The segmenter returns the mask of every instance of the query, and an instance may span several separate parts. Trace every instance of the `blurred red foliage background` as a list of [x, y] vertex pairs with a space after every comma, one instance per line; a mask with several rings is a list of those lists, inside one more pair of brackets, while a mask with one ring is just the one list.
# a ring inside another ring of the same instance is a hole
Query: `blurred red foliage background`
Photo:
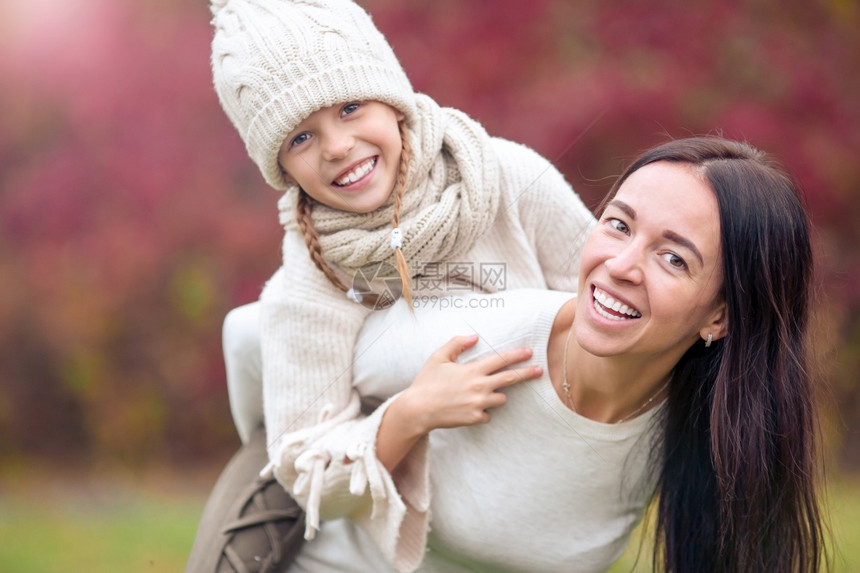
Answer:
[[[34, 460], [81, 464], [120, 464], [133, 468], [219, 456], [238, 443], [229, 414], [220, 345], [221, 320], [231, 307], [254, 300], [278, 261], [277, 193], [266, 186], [216, 101], [209, 69], [210, 17], [205, 2], [185, 0], [7, 0], [0, 8], [0, 462], [5, 467]], [[416, 88], [479, 119], [491, 133], [526, 143], [553, 160], [592, 207], [628, 157], [668, 137], [717, 132], [753, 143], [777, 156], [802, 182], [820, 235], [822, 327], [818, 339], [830, 394], [830, 449], [846, 467], [860, 467], [860, 127], [860, 9], [854, 0], [694, 0], [683, 5], [663, 0], [619, 3], [596, 0], [560, 1], [367, 0], [363, 2], [394, 47]]]

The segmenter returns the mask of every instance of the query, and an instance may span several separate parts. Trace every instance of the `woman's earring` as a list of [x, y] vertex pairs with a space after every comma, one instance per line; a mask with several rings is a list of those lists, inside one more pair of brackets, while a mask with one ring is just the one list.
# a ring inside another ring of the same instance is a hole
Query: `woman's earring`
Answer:
[[705, 343], [705, 347], [707, 348], [711, 346], [713, 339], [713, 337], [711, 333], [709, 333], [707, 339]]

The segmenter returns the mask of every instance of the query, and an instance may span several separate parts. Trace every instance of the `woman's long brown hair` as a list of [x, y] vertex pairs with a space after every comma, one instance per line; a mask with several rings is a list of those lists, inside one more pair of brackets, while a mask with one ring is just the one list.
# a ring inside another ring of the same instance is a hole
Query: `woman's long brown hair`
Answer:
[[719, 206], [724, 283], [722, 291], [726, 306], [728, 334], [708, 348], [701, 341], [688, 350], [674, 370], [667, 400], [666, 428], [651, 460], [658, 478], [657, 541], [653, 560], [667, 572], [815, 572], [826, 566], [825, 530], [819, 502], [818, 479], [822, 475], [818, 444], [820, 431], [808, 353], [808, 331], [814, 270], [809, 223], [800, 192], [793, 180], [761, 152], [748, 145], [716, 137], [699, 137], [668, 142], [645, 153], [622, 174], [604, 203], [609, 200], [629, 175], [646, 164], [662, 161], [688, 164], [698, 171], [713, 190]]

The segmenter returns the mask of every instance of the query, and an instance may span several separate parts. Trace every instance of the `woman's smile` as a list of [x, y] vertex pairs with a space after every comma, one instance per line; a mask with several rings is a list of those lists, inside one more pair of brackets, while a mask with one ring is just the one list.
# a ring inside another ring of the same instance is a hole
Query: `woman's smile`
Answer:
[[637, 319], [642, 316], [640, 312], [634, 308], [617, 300], [602, 290], [593, 285], [592, 289], [593, 301], [593, 305], [596, 312], [607, 319], [619, 321]]

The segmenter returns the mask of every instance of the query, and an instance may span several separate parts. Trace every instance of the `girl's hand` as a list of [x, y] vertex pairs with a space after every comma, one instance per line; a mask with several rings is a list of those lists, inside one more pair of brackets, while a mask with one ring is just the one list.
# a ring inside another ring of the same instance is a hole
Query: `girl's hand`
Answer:
[[461, 353], [477, 343], [478, 335], [454, 337], [430, 357], [411, 385], [401, 396], [403, 412], [414, 425], [411, 431], [423, 434], [437, 428], [449, 428], [486, 423], [490, 421], [491, 415], [488, 410], [505, 404], [507, 397], [497, 390], [525, 380], [539, 377], [542, 373], [542, 367], [534, 365], [505, 370], [500, 369], [531, 359], [532, 349], [522, 348], [504, 351], [468, 364], [460, 364], [456, 362]]
[[377, 435], [376, 452], [378, 458], [390, 473], [422, 437], [434, 429], [473, 425], [489, 422], [491, 417], [488, 409], [502, 406], [506, 401], [506, 396], [497, 390], [525, 380], [539, 377], [542, 373], [541, 366], [530, 366], [498, 372], [502, 368], [531, 359], [532, 351], [526, 347], [507, 351], [467, 364], [460, 364], [456, 362], [462, 351], [475, 345], [478, 340], [478, 335], [454, 337], [430, 357], [409, 388], [390, 404], [383, 416]]

